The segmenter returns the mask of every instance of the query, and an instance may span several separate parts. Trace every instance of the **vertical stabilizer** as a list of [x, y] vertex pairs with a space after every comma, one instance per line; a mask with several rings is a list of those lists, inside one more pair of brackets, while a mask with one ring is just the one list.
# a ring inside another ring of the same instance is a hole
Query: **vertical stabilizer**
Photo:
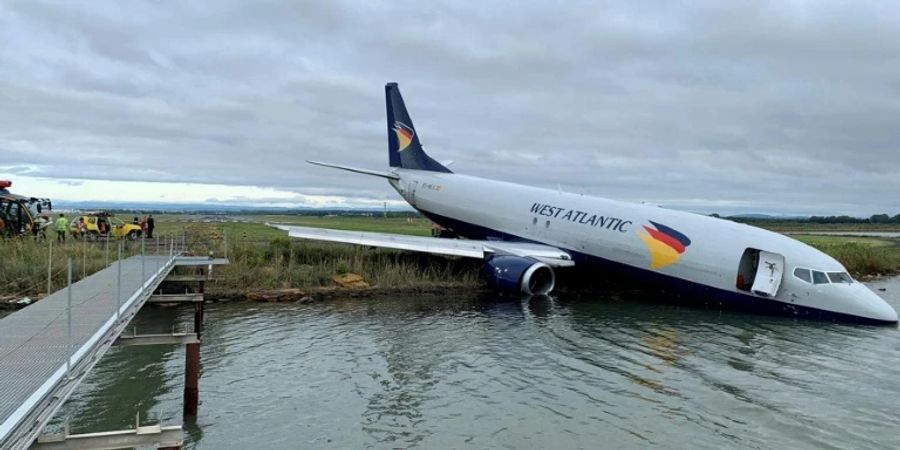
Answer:
[[422, 148], [418, 135], [410, 118], [399, 90], [397, 83], [389, 83], [385, 86], [390, 166], [411, 169], [450, 173], [451, 171], [427, 155]]

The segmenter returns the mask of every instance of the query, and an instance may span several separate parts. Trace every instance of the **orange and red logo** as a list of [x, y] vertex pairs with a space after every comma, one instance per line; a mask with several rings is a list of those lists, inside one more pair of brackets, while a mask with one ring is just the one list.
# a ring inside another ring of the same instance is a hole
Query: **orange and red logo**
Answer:
[[402, 151], [406, 149], [411, 143], [415, 134], [415, 130], [403, 123], [399, 121], [395, 121], [393, 129], [397, 137], [398, 141], [398, 151]]
[[650, 252], [651, 258], [651, 269], [659, 269], [677, 262], [686, 249], [691, 244], [691, 240], [687, 236], [680, 232], [664, 225], [651, 221], [649, 221], [652, 226], [645, 226], [638, 233]]

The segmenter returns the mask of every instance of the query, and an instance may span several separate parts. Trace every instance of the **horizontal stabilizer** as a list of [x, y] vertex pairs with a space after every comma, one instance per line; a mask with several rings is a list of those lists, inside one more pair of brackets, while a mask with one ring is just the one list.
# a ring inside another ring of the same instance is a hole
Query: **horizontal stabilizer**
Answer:
[[575, 264], [566, 252], [554, 247], [535, 243], [453, 239], [371, 232], [349, 231], [275, 224], [266, 224], [272, 227], [287, 231], [290, 237], [311, 240], [336, 242], [430, 253], [435, 254], [476, 258], [482, 259], [489, 255], [498, 254], [531, 257], [551, 266], [560, 267], [571, 266]]
[[389, 179], [399, 180], [399, 176], [394, 173], [390, 172], [358, 168], [322, 162], [307, 160], [308, 163], [315, 165], [334, 168], [363, 174], [376, 176]]

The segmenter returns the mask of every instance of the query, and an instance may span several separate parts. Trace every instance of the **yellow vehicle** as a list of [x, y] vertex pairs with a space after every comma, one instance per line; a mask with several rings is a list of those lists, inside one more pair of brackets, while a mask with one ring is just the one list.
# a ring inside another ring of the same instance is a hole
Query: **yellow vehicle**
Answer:
[[98, 212], [86, 213], [76, 217], [70, 224], [70, 231], [74, 237], [79, 238], [83, 236], [89, 240], [97, 240], [101, 238], [125, 238], [131, 240], [138, 240], [142, 235], [142, 229], [140, 225], [130, 223], [126, 223], [113, 214], [103, 211]]
[[[22, 196], [10, 193], [7, 188], [11, 187], [12, 182], [7, 180], [0, 180], [0, 237], [7, 237], [23, 235], [32, 233], [36, 236], [40, 233], [43, 237], [44, 229], [49, 223], [45, 213], [53, 208], [49, 199]], [[40, 219], [43, 214], [45, 219]]]

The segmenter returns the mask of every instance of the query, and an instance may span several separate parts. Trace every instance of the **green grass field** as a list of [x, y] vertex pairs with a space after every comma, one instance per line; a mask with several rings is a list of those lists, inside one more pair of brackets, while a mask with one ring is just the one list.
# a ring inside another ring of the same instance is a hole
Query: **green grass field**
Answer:
[[831, 224], [790, 221], [751, 221], [747, 222], [741, 222], [749, 225], [781, 232], [870, 232], [874, 231], [879, 232], [900, 232], [900, 224], [891, 223], [885, 224], [857, 223], [859, 224], [849, 223], [843, 224], [839, 223]]
[[[286, 232], [267, 226], [265, 222], [345, 230], [370, 231], [426, 236], [431, 234], [431, 222], [424, 218], [349, 216], [246, 215], [242, 216], [165, 214], [156, 216], [156, 235], [162, 236], [162, 242], [172, 236], [186, 240], [191, 254], [223, 256], [227, 241], [231, 264], [219, 271], [219, 282], [209, 287], [212, 291], [237, 292], [277, 288], [307, 288], [333, 286], [333, 275], [349, 272], [360, 274], [370, 284], [382, 287], [417, 287], [449, 282], [466, 287], [477, 287], [480, 261], [461, 258], [450, 258], [386, 249], [377, 249], [337, 243], [321, 243], [289, 239]], [[855, 277], [900, 274], [900, 239], [793, 234], [795, 238], [828, 253], [843, 263]], [[0, 240], [0, 296], [40, 296], [46, 289], [47, 243], [36, 243], [28, 239]], [[54, 289], [60, 288], [64, 280], [65, 259], [70, 256], [76, 261], [75, 280], [103, 268], [109, 256], [103, 243], [71, 243], [56, 247], [51, 268]], [[130, 243], [128, 254], [134, 254], [140, 247]], [[835, 231], [818, 228], [812, 231]]]
[[840, 262], [856, 277], [863, 277], [900, 274], [900, 239], [890, 238], [877, 238], [850, 236], [797, 235], [790, 236], [829, 254]]

